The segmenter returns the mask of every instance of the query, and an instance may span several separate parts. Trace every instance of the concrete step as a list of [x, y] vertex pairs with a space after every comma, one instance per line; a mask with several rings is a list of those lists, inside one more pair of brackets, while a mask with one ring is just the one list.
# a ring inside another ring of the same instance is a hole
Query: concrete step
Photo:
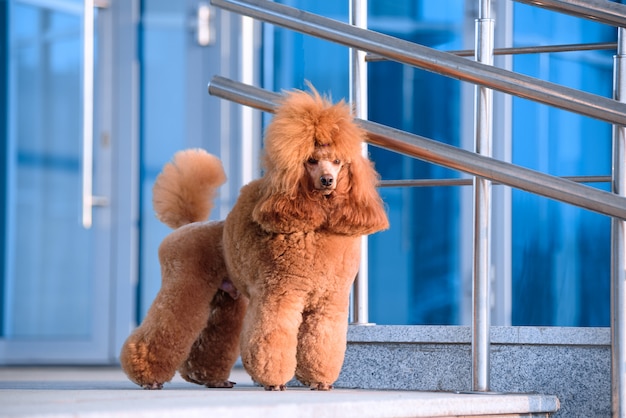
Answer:
[[116, 417], [205, 417], [216, 416], [221, 418], [276, 417], [316, 418], [331, 417], [354, 418], [417, 417], [546, 417], [559, 408], [557, 397], [534, 394], [466, 394], [446, 392], [402, 391], [349, 389], [336, 389], [329, 392], [317, 392], [302, 388], [290, 388], [283, 392], [266, 392], [253, 384], [243, 370], [234, 370], [231, 379], [239, 383], [234, 389], [208, 389], [185, 382], [178, 377], [161, 391], [145, 391], [130, 383], [118, 368], [12, 368], [0, 368], [0, 417]]
[[[509, 393], [542, 393], [556, 396], [560, 402], [560, 409], [552, 418], [585, 417], [602, 418], [611, 416], [610, 330], [606, 328], [512, 327], [491, 327], [490, 390]], [[335, 386], [373, 390], [464, 391], [471, 389], [471, 328], [461, 326], [350, 326], [348, 333], [348, 346], [342, 372]]]

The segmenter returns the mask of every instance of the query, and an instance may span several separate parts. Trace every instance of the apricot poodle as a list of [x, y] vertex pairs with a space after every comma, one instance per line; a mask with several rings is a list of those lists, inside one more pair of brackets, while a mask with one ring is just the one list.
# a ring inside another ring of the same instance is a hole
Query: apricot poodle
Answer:
[[314, 389], [329, 390], [339, 375], [345, 353], [350, 289], [358, 270], [361, 236], [388, 228], [388, 222], [383, 203], [376, 190], [378, 177], [371, 162], [361, 154], [365, 132], [354, 122], [348, 105], [343, 102], [333, 104], [312, 89], [311, 93], [293, 91], [285, 95], [266, 131], [263, 160], [264, 176], [243, 187], [236, 203], [224, 222], [206, 222], [214, 193], [225, 178], [219, 159], [200, 150], [181, 151], [165, 168], [154, 185], [154, 205], [158, 218], [176, 230], [164, 240], [159, 250], [163, 285], [143, 323], [128, 338], [121, 352], [121, 365], [131, 380], [146, 388], [158, 388], [171, 379], [177, 369], [186, 380], [212, 387], [231, 387], [229, 372], [239, 354], [246, 370], [254, 380], [269, 390], [283, 390], [292, 376]]

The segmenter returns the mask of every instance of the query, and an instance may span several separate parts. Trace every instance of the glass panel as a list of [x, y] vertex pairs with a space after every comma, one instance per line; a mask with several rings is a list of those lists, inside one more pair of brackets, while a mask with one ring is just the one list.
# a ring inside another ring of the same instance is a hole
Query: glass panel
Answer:
[[[459, 320], [459, 215], [459, 188], [382, 188], [380, 192], [388, 207], [391, 229], [372, 235], [369, 240], [370, 320], [378, 324], [456, 324]], [[459, 144], [459, 108], [460, 96], [459, 82], [392, 62], [369, 63], [369, 119], [455, 145]], [[331, 92], [334, 100], [348, 97], [348, 49], [339, 45], [271, 26], [275, 57], [273, 79], [266, 81], [266, 88], [276, 90], [306, 87], [303, 80], [309, 80], [322, 92]], [[464, 0], [442, 2], [373, 0], [369, 2], [369, 27], [374, 30], [433, 47], [444, 49], [461, 49]], [[457, 177], [457, 173], [371, 146], [369, 152], [383, 179], [399, 179]], [[282, 3], [343, 21], [348, 21], [348, 2], [325, 2], [301, 0]]]
[[155, 218], [152, 202], [152, 188], [157, 175], [176, 152], [182, 149], [200, 147], [220, 157], [228, 177], [227, 183], [219, 189], [215, 208], [210, 215], [210, 219], [223, 219], [238, 194], [240, 178], [244, 175], [241, 165], [241, 155], [255, 150], [241, 150], [241, 106], [207, 94], [207, 84], [215, 74], [236, 79], [241, 76], [240, 64], [241, 60], [241, 16], [217, 9], [211, 23], [219, 35], [210, 46], [198, 46], [195, 30], [190, 30], [189, 23], [198, 4], [194, 1], [174, 2], [167, 0], [143, 0], [142, 4], [139, 43], [139, 57], [141, 61], [140, 121], [141, 147], [140, 209], [141, 213], [140, 236], [140, 262], [137, 319], [141, 321], [161, 286], [160, 264], [158, 258], [158, 247], [171, 230]]
[[55, 3], [61, 10], [50, 10], [13, 2], [10, 29], [10, 73], [8, 173], [8, 215], [6, 244], [7, 254], [4, 295], [5, 301], [3, 320], [4, 339], [64, 339], [85, 338], [91, 335], [93, 304], [93, 232], [81, 228], [81, 49], [81, 24], [82, 6], [79, 1]]
[[[515, 190], [512, 195], [513, 215], [512, 251], [513, 325], [609, 326], [610, 221], [607, 217]], [[472, 254], [460, 254], [460, 189], [451, 187], [380, 189], [388, 208], [392, 228], [370, 237], [370, 321], [380, 324], [456, 324], [463, 321], [459, 306], [462, 295], [459, 262]], [[611, 168], [611, 125], [515, 97], [513, 112], [513, 162], [554, 175], [609, 175]], [[460, 112], [473, 112], [472, 108], [460, 108], [460, 82], [391, 62], [374, 62], [369, 65], [369, 119], [453, 145], [459, 145]], [[266, 80], [266, 87], [276, 90], [304, 86], [303, 80], [308, 79], [322, 91], [332, 91], [335, 100], [348, 95], [347, 48], [270, 26], [275, 51], [274, 74]], [[373, 0], [369, 2], [369, 25], [371, 29], [439, 49], [463, 49], [462, 34], [466, 10], [463, 0], [445, 2]], [[514, 69], [526, 74], [607, 97], [611, 97], [612, 51], [522, 55], [514, 57]], [[525, 5], [515, 4], [514, 40], [518, 46], [615, 41], [615, 28]], [[370, 153], [383, 179], [458, 177], [458, 173], [372, 147]], [[284, 3], [343, 21], [347, 21], [347, 3], [292, 0]], [[607, 184], [595, 184], [600, 188], [608, 190]]]
[[[145, 0], [143, 4], [142, 14], [141, 59], [142, 63], [141, 118], [142, 145], [141, 154], [141, 242], [138, 316], [140, 321], [148, 310], [161, 285], [160, 270], [158, 258], [158, 247], [163, 239], [171, 230], [156, 219], [152, 205], [152, 186], [163, 165], [171, 159], [175, 152], [186, 147], [186, 116], [189, 112], [188, 106], [187, 89], [188, 75], [191, 70], [187, 69], [187, 55], [192, 37], [188, 27], [189, 8], [185, 2], [175, 2], [160, 0]], [[202, 91], [202, 86], [197, 86], [198, 91]]]
[[[513, 304], [512, 325], [571, 326], [609, 326], [610, 310], [610, 218], [516, 190], [513, 194], [513, 269], [512, 274]], [[611, 125], [557, 109], [516, 98], [513, 103], [513, 162], [554, 175], [611, 175]], [[519, 55], [514, 58], [514, 70], [533, 76], [606, 97], [612, 97], [612, 51], [596, 51], [552, 54]], [[616, 29], [589, 21], [515, 3], [515, 40], [520, 45], [541, 45], [616, 41]], [[597, 184], [593, 186], [609, 191], [609, 184]]]
[[[388, 231], [372, 235], [369, 240], [370, 292], [370, 320], [378, 324], [420, 324], [454, 325], [460, 322], [460, 278], [459, 215], [460, 189], [453, 187], [419, 187], [415, 188], [381, 188], [380, 193], [387, 204], [391, 227]], [[394, 62], [377, 62], [369, 64], [369, 119], [381, 123], [456, 146], [460, 145], [460, 85], [458, 81]], [[373, 30], [437, 49], [462, 49], [462, 30], [464, 15], [464, 1], [431, 2], [427, 1], [408, 1], [394, 2], [379, 0], [370, 3], [369, 27]], [[371, 146], [370, 153], [383, 179], [422, 179], [459, 177], [458, 172]]]

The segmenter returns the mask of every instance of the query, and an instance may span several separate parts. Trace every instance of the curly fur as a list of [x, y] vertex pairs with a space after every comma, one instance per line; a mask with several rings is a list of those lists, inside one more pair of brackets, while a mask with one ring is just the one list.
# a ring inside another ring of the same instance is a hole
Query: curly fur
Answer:
[[[327, 221], [326, 229], [339, 233], [357, 235], [369, 234], [389, 227], [387, 217], [376, 189], [379, 178], [370, 161], [362, 155], [362, 146], [367, 133], [354, 123], [349, 106], [342, 101], [334, 106], [313, 89], [312, 94], [296, 91], [286, 95], [266, 131], [263, 164], [265, 171], [263, 181], [259, 188], [261, 194], [252, 216], [267, 232], [291, 232], [299, 230], [314, 230]], [[311, 191], [311, 187], [303, 187], [305, 176], [304, 161], [319, 152], [326, 154], [332, 154], [348, 166], [342, 171], [338, 189], [331, 200], [326, 201]]]
[[[222, 166], [215, 157], [198, 150], [182, 151], [163, 170], [154, 187], [154, 206], [160, 219], [176, 229], [162, 244], [160, 252], [163, 286], [144, 322], [128, 339], [121, 354], [123, 368], [132, 380], [146, 387], [158, 387], [170, 379], [177, 368], [188, 380], [214, 387], [230, 387], [226, 374], [238, 352], [234, 345], [239, 345], [244, 366], [253, 379], [268, 389], [282, 389], [293, 376], [315, 389], [327, 390], [338, 377], [345, 350], [350, 287], [358, 271], [360, 252], [360, 236], [388, 228], [388, 222], [383, 203], [375, 189], [378, 177], [371, 162], [361, 153], [365, 132], [354, 122], [349, 106], [342, 101], [334, 105], [311, 88], [311, 93], [296, 91], [286, 94], [266, 132], [263, 160], [264, 176], [243, 187], [237, 202], [223, 223], [199, 222], [207, 216], [216, 187], [224, 181]], [[322, 188], [306, 167], [318, 161], [330, 161], [334, 169], [331, 187]], [[237, 297], [232, 285], [245, 297]]]
[[174, 229], [190, 223], [203, 221], [207, 219], [213, 206], [216, 189], [226, 181], [226, 176], [221, 163], [218, 158], [199, 149], [176, 154], [173, 159], [172, 163], [165, 165], [162, 172], [155, 181], [153, 199], [153, 207], [159, 220]]

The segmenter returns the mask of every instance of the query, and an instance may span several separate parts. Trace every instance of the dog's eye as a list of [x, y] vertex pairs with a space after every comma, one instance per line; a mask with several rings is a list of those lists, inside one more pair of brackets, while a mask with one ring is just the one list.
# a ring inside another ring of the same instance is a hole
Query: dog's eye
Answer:
[[336, 165], [340, 165], [341, 163], [342, 162], [338, 159], [336, 159], [332, 162]]
[[318, 160], [313, 158], [309, 158], [307, 161], [308, 164], [315, 165], [318, 163]]

